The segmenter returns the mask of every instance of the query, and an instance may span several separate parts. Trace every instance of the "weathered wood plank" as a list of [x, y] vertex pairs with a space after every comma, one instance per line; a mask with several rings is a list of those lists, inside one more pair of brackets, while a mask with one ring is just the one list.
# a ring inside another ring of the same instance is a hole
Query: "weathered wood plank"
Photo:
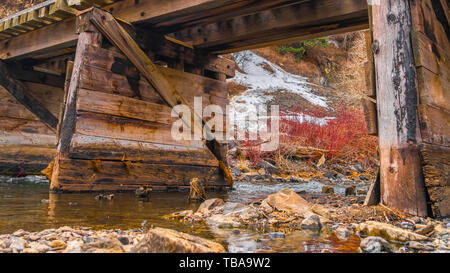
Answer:
[[87, 90], [81, 89], [79, 92], [77, 102], [77, 111], [83, 111], [95, 113], [104, 114], [153, 122], [170, 125], [177, 119], [171, 117], [171, 113], [172, 109], [168, 106], [144, 101], [136, 99], [129, 98], [122, 96]]
[[450, 214], [450, 196], [449, 192], [450, 186], [450, 147], [447, 147], [438, 145], [422, 144], [420, 147], [420, 151], [423, 162], [423, 168], [425, 183], [428, 189], [431, 201], [433, 205], [433, 212], [434, 216], [443, 217], [448, 217]]
[[218, 168], [218, 161], [206, 147], [199, 146], [199, 147], [173, 145], [135, 141], [98, 137], [75, 134], [72, 140], [69, 156], [72, 158], [79, 159], [128, 161], [137, 162], [167, 164], [194, 165], [214, 166]]
[[154, 123], [131, 119], [99, 114], [95, 114], [86, 112], [80, 112], [77, 117], [76, 124], [76, 132], [87, 135], [120, 139], [140, 141], [162, 143], [178, 145], [199, 145], [200, 141], [182, 140], [176, 140], [172, 138], [170, 125], [165, 125], [158, 123]]
[[378, 131], [377, 112], [377, 108], [376, 103], [369, 99], [364, 98], [361, 101], [363, 108], [366, 123], [367, 133], [370, 135], [374, 135], [374, 136], [378, 135]]
[[436, 107], [429, 105], [419, 105], [418, 107], [420, 124], [421, 132], [423, 141], [431, 144], [450, 145], [450, 111], [442, 108]]
[[[205, 25], [188, 28], [175, 33], [174, 37], [180, 40], [188, 42], [192, 42], [195, 47], [209, 51], [222, 51], [235, 47], [230, 45], [237, 41], [241, 41], [240, 47], [245, 46], [247, 41], [258, 38], [263, 42], [268, 38], [272, 41], [296, 37], [300, 29], [319, 25], [336, 24], [334, 25], [344, 24], [345, 20], [351, 18], [360, 18], [359, 23], [365, 22], [367, 28], [367, 1], [351, 0], [332, 1], [322, 0], [297, 4], [270, 10], [262, 11], [258, 13], [224, 20]], [[254, 44], [253, 40], [247, 44]]]
[[37, 117], [24, 107], [22, 105], [14, 103], [0, 101], [0, 117], [10, 117], [19, 119], [32, 120], [39, 120]]
[[23, 175], [41, 175], [40, 171], [45, 168], [52, 159], [56, 151], [54, 147], [52, 148], [32, 146], [22, 145], [16, 146], [18, 145], [10, 146], [0, 146], [0, 175], [18, 175], [19, 173]]
[[445, 12], [439, 0], [410, 0], [410, 4], [412, 19], [412, 25], [414, 30], [422, 33], [432, 41], [441, 47], [446, 52], [450, 52], [450, 29], [449, 22], [445, 14]]
[[49, 148], [55, 148], [56, 138], [54, 134], [46, 134], [46, 132], [34, 133], [35, 132], [30, 133], [13, 131], [9, 132], [5, 131], [0, 131], [0, 145], [11, 145], [15, 146], [26, 145], [41, 146]]
[[379, 128], [380, 160], [380, 174], [382, 203], [411, 214], [423, 216], [427, 216], [427, 207], [421, 162], [417, 146], [422, 141], [419, 133], [417, 109], [418, 97], [414, 59], [411, 42], [411, 36], [412, 26], [408, 0], [388, 0], [372, 7], [374, 26], [374, 51], [377, 85], [377, 100]]
[[141, 80], [110, 72], [89, 66], [84, 66], [80, 76], [80, 88], [115, 94], [132, 98], [141, 99], [145, 101], [162, 104], [165, 104], [161, 97], [147, 81], [143, 79]]
[[50, 128], [40, 121], [36, 120], [30, 120], [18, 118], [8, 117], [0, 117], [0, 121], [2, 125], [1, 130], [5, 132], [12, 132], [36, 134], [40, 134], [53, 135], [54, 133], [53, 129]]
[[219, 168], [215, 167], [207, 167], [180, 165], [150, 164], [124, 162], [104, 161], [78, 160], [72, 160], [68, 159], [60, 161], [61, 174], [59, 178], [60, 183], [58, 187], [51, 189], [55, 190], [72, 191], [70, 190], [81, 191], [112, 190], [134, 190], [143, 185], [167, 186], [171, 187], [188, 186], [191, 179], [195, 177], [203, 177], [207, 180], [206, 184], [210, 186], [227, 186], [219, 174]]
[[9, 69], [6, 64], [0, 61], [0, 84], [18, 100], [22, 104], [42, 121], [46, 124], [52, 128], [56, 129], [58, 121], [56, 117], [40, 102], [32, 95], [31, 95], [26, 86], [22, 83], [14, 79], [9, 72]]

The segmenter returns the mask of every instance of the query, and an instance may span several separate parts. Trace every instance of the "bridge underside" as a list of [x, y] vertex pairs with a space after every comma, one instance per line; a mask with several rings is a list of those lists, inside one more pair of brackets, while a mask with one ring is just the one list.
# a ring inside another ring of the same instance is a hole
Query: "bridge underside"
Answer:
[[[449, 215], [449, 129], [448, 100], [450, 37], [448, 3], [444, 0], [399, 0], [387, 8], [386, 0], [376, 7], [367, 7], [367, 0], [303, 0], [293, 1], [271, 0], [250, 1], [184, 0], [122, 0], [50, 0], [36, 8], [0, 20], [0, 117], [5, 126], [0, 129], [0, 168], [13, 170], [16, 166], [33, 171], [53, 161], [48, 173], [52, 178], [52, 189], [64, 191], [132, 190], [142, 185], [152, 185], [156, 189], [186, 189], [192, 177], [203, 177], [210, 188], [222, 189], [231, 186], [227, 178], [224, 154], [226, 143], [207, 143], [200, 141], [174, 141], [170, 139], [171, 107], [183, 101], [192, 107], [194, 96], [201, 96], [204, 104], [227, 105], [226, 79], [234, 76], [234, 63], [217, 55], [297, 40], [315, 38], [369, 28], [368, 45], [376, 54], [369, 53], [366, 109], [368, 121], [372, 121], [370, 131], [380, 137], [381, 202], [413, 214]], [[405, 59], [414, 65], [396, 76], [401, 78], [411, 77], [416, 84], [404, 86], [402, 82], [392, 86], [393, 73], [409, 62], [395, 63], [386, 52], [393, 49], [394, 56], [405, 56], [404, 52], [396, 52], [395, 39], [399, 33], [410, 35], [411, 39], [401, 38], [401, 50], [412, 49]], [[100, 6], [118, 19], [94, 25], [90, 14], [103, 11], [97, 10], [76, 14], [94, 5]], [[116, 26], [115, 21], [126, 32], [119, 38], [107, 31]], [[400, 30], [396, 28], [400, 20], [391, 20], [384, 24], [393, 15], [406, 19]], [[136, 43], [120, 44], [126, 36]], [[427, 211], [429, 203], [433, 205], [433, 212]], [[156, 69], [147, 69], [149, 61]]]

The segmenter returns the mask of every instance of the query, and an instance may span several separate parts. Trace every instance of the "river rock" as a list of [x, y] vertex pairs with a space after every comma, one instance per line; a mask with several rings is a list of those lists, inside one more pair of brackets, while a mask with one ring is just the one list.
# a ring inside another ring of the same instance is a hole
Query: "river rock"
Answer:
[[209, 199], [205, 201], [202, 203], [201, 204], [198, 209], [197, 212], [203, 213], [210, 210], [214, 209], [215, 207], [222, 206], [224, 205], [224, 201], [222, 199], [218, 198], [212, 198], [214, 199]]
[[384, 239], [380, 237], [374, 236], [369, 236], [361, 241], [360, 246], [361, 250], [366, 253], [392, 253], [395, 251], [394, 250], [390, 243], [388, 242]]
[[195, 236], [173, 230], [161, 228], [155, 228], [148, 231], [144, 238], [134, 247], [130, 251], [134, 253], [222, 253], [226, 251], [223, 246], [215, 242]]
[[319, 216], [315, 214], [311, 214], [305, 219], [301, 222], [301, 228], [304, 229], [319, 231], [320, 230], [322, 226], [321, 223], [320, 218]]
[[417, 234], [424, 235], [424, 236], [428, 234], [434, 230], [434, 228], [435, 228], [433, 223], [430, 223], [425, 226], [420, 228], [415, 231]]
[[349, 186], [345, 188], [345, 196], [355, 195], [356, 189], [356, 187], [354, 186]]
[[16, 231], [11, 235], [18, 237], [21, 237], [25, 235], [30, 234], [22, 229], [20, 229]]
[[362, 232], [370, 236], [379, 236], [387, 239], [393, 241], [407, 242], [408, 241], [422, 241], [427, 239], [427, 237], [410, 231], [399, 228], [389, 224], [373, 221], [368, 221], [360, 224], [358, 227], [358, 231]]
[[334, 188], [335, 187], [331, 186], [324, 185], [322, 188], [322, 193], [327, 194], [334, 194]]
[[211, 216], [207, 218], [206, 222], [210, 225], [214, 226], [227, 228], [228, 227], [236, 227], [234, 228], [241, 226], [241, 224], [239, 221], [237, 217], [235, 217], [230, 213], [228, 214], [216, 214]]
[[279, 169], [272, 164], [264, 160], [261, 160], [261, 162], [260, 167], [264, 169], [268, 174], [279, 174]]
[[67, 246], [65, 250], [62, 252], [67, 253], [82, 253], [82, 249], [81, 247], [83, 243], [82, 242], [77, 240], [75, 240], [67, 242]]
[[260, 208], [269, 213], [273, 211], [278, 211], [285, 212], [289, 214], [293, 214], [302, 217], [306, 215], [311, 212], [311, 206], [307, 201], [290, 189], [286, 188], [279, 192], [274, 194], [269, 195], [269, 196], [261, 202]]
[[66, 248], [67, 246], [67, 244], [63, 241], [59, 240], [55, 240], [50, 243], [50, 247], [54, 250], [61, 250]]
[[337, 238], [342, 241], [347, 241], [351, 234], [351, 230], [343, 226], [338, 226], [334, 232]]
[[27, 245], [27, 243], [24, 239], [16, 237], [12, 237], [11, 242], [11, 244], [9, 246], [10, 249], [19, 251], [19, 252], [24, 250]]
[[40, 253], [44, 253], [50, 250], [51, 248], [47, 245], [43, 243], [35, 242], [31, 242], [30, 244], [29, 242], [29, 247], [36, 250]]
[[411, 249], [418, 250], [424, 250], [429, 251], [434, 250], [434, 247], [428, 245], [415, 241], [410, 241], [408, 242], [407, 242], [406, 246]]
[[120, 241], [113, 237], [107, 237], [105, 238], [100, 238], [97, 240], [87, 244], [82, 245], [81, 250], [82, 248], [82, 252], [89, 253], [123, 253], [124, 249]]

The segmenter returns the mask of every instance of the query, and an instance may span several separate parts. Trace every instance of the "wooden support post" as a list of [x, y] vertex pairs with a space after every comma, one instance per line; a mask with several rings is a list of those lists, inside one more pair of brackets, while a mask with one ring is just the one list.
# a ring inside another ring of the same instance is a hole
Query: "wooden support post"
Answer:
[[418, 147], [422, 140], [419, 132], [417, 108], [418, 100], [416, 72], [411, 41], [411, 14], [408, 0], [383, 0], [372, 7], [374, 24], [373, 29], [374, 43], [373, 47], [375, 63], [378, 116], [379, 126], [380, 161], [380, 179], [382, 203], [386, 205], [414, 215], [427, 216], [427, 207], [422, 168]]
[[53, 129], [56, 129], [58, 123], [58, 119], [42, 104], [30, 93], [25, 85], [21, 82], [17, 80], [11, 75], [9, 71], [9, 67], [4, 63], [0, 60], [0, 84], [22, 104], [35, 115], [43, 122]]
[[75, 131], [76, 115], [76, 102], [79, 89], [81, 67], [83, 67], [86, 49], [91, 45], [96, 46], [100, 46], [102, 41], [102, 35], [94, 30], [95, 29], [86, 25], [86, 20], [83, 20], [85, 16], [89, 16], [85, 14], [78, 17], [78, 24], [77, 29], [84, 30], [79, 35], [76, 53], [73, 65], [70, 83], [65, 98], [65, 105], [63, 117], [60, 124], [60, 129], [58, 142], [57, 153], [53, 170], [50, 189], [56, 191], [58, 190], [59, 183], [58, 178], [59, 176], [60, 160], [68, 156], [70, 144]]
[[[150, 59], [130, 35], [119, 23], [112, 15], [97, 8], [93, 8], [90, 20], [109, 41], [123, 52], [126, 57], [134, 64], [137, 69], [151, 84], [161, 96], [171, 107], [175, 107], [176, 105], [183, 104], [189, 107], [192, 113], [191, 122], [187, 122], [186, 117], [181, 118], [188, 124], [192, 124], [193, 128], [203, 131], [202, 124], [198, 124], [197, 120], [202, 121], [204, 125], [206, 123], [189, 105], [188, 100], [183, 97], [170, 83], [155, 64]], [[220, 167], [230, 185], [233, 181], [230, 172], [225, 162], [221, 162]], [[216, 157], [221, 161], [221, 152], [213, 148], [219, 145], [206, 145]], [[213, 144], [217, 140], [212, 140]]]

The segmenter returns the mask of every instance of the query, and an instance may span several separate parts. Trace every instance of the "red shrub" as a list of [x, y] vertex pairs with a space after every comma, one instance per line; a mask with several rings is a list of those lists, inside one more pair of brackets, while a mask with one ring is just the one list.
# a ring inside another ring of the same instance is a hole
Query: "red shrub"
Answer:
[[351, 144], [355, 137], [367, 134], [363, 112], [353, 109], [348, 109], [342, 108], [336, 110], [336, 117], [333, 119], [329, 119], [322, 125], [312, 120], [307, 120], [304, 118], [303, 122], [285, 117], [294, 115], [301, 116], [307, 116], [315, 118], [324, 118], [325, 114], [318, 109], [311, 111], [289, 111], [289, 114], [285, 114], [281, 117], [280, 126], [280, 130], [283, 136], [280, 142], [288, 143], [293, 142], [306, 147], [311, 147], [329, 151], [329, 156], [331, 156], [345, 147]]

